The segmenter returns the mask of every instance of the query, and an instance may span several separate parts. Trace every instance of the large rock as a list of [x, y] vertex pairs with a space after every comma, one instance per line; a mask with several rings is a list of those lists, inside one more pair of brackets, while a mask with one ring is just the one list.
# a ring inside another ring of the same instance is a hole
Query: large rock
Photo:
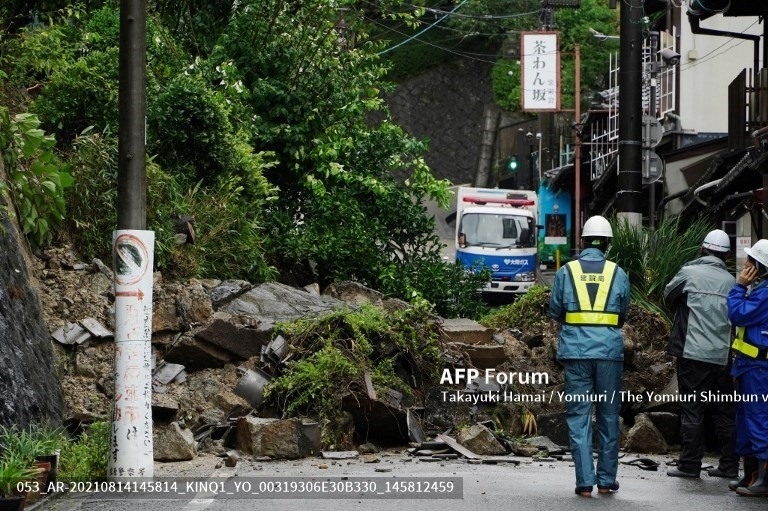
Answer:
[[668, 446], [662, 434], [646, 414], [638, 414], [635, 418], [635, 424], [627, 434], [625, 449], [631, 452], [653, 454], [660, 454], [668, 451]]
[[153, 333], [168, 331], [185, 331], [193, 326], [207, 323], [213, 314], [212, 303], [208, 293], [204, 288], [201, 282], [193, 279], [185, 284], [177, 283], [165, 283], [156, 287], [153, 291]]
[[320, 450], [320, 441], [319, 428], [316, 423], [304, 424], [301, 419], [295, 418], [284, 420], [261, 418], [250, 416], [238, 418], [236, 442], [238, 449], [257, 456], [268, 456], [274, 459], [296, 459], [317, 454]]
[[187, 461], [193, 459], [197, 454], [196, 444], [193, 433], [188, 429], [182, 429], [180, 425], [175, 421], [166, 426], [156, 426], [154, 433], [154, 460], [166, 462], [175, 461]]
[[268, 344], [271, 338], [271, 328], [260, 328], [259, 323], [254, 327], [249, 324], [245, 325], [237, 325], [233, 322], [236, 318], [227, 313], [218, 312], [214, 314], [214, 320], [203, 328], [195, 332], [196, 337], [238, 356], [239, 358], [246, 359], [260, 355], [262, 346]]
[[310, 315], [316, 315], [348, 307], [347, 303], [328, 296], [318, 296], [303, 290], [277, 283], [266, 283], [252, 289], [238, 296], [220, 307], [219, 311], [225, 312], [235, 316], [241, 316], [257, 320], [262, 330], [269, 331], [276, 322], [287, 321]]
[[[64, 409], [62, 390], [56, 375], [51, 338], [43, 319], [37, 292], [29, 283], [29, 264], [22, 250], [27, 244], [20, 237], [13, 219], [15, 215], [3, 214], [0, 232], [0, 320], [0, 394], [0, 425], [17, 425], [23, 427], [34, 422], [60, 423]], [[0, 199], [0, 207], [10, 208], [5, 212], [13, 211], [13, 207], [5, 203], [4, 195]], [[5, 177], [2, 162], [0, 158], [0, 179]]]
[[475, 424], [460, 431], [456, 438], [457, 442], [474, 453], [480, 455], [489, 455], [489, 456], [506, 454], [506, 450], [498, 441], [491, 431], [485, 426], [479, 424]]

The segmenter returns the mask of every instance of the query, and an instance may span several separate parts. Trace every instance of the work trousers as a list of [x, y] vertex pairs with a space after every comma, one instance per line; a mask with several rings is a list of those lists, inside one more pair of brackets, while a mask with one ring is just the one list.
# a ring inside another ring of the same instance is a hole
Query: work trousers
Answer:
[[743, 456], [753, 456], [762, 462], [768, 461], [768, 402], [766, 398], [768, 394], [768, 360], [754, 365], [751, 369], [740, 374], [736, 378], [739, 394], [744, 399], [737, 404], [736, 421], [736, 452]]
[[734, 387], [729, 367], [679, 357], [677, 361], [677, 372], [678, 388], [681, 399], [679, 408], [681, 427], [681, 450], [677, 468], [683, 472], [700, 473], [705, 444], [704, 426], [705, 416], [709, 410], [713, 424], [720, 456], [718, 469], [728, 472], [738, 472], [739, 459], [735, 452], [735, 405], [726, 399], [707, 399], [711, 396], [723, 395], [727, 398], [733, 397]]
[[[621, 381], [623, 361], [589, 360], [561, 360], [564, 366], [565, 392], [568, 397], [566, 422], [568, 426], [570, 443], [575, 469], [576, 487], [603, 486], [611, 486], [616, 480], [620, 434]], [[599, 444], [596, 470], [593, 458], [592, 413], [594, 404], [596, 425]]]

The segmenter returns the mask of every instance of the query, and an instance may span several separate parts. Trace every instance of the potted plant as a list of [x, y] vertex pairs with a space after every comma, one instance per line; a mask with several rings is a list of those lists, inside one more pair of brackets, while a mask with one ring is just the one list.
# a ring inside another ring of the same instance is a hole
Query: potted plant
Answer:
[[32, 483], [38, 475], [38, 470], [27, 464], [24, 460], [5, 454], [0, 459], [0, 511], [18, 511], [24, 508], [27, 492], [33, 487]]
[[51, 483], [56, 483], [57, 477], [60, 452], [68, 442], [67, 434], [63, 428], [46, 425], [38, 425], [30, 428], [30, 433], [35, 451], [35, 462], [43, 464], [48, 463], [45, 485], [46, 490]]
[[35, 475], [33, 479], [36, 484], [30, 486], [30, 490], [34, 490], [28, 496], [27, 502], [36, 501], [40, 496], [48, 493], [50, 482], [55, 481], [58, 455], [56, 451], [62, 447], [66, 440], [63, 430], [46, 426], [31, 426], [23, 430], [14, 426], [10, 427], [0, 427], [0, 452], [3, 459], [13, 461], [13, 465], [17, 464], [23, 467], [31, 469]]

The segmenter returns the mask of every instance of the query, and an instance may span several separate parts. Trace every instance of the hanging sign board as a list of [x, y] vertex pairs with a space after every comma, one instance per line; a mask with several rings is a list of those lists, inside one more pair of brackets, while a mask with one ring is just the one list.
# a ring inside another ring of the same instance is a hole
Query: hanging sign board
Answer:
[[521, 53], [522, 81], [521, 106], [523, 111], [560, 111], [560, 56], [558, 38], [559, 32], [526, 32], [521, 34]]

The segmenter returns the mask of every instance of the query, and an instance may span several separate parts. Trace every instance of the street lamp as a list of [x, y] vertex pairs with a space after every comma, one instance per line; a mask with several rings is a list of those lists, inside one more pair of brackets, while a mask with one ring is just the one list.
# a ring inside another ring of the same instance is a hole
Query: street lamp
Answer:
[[589, 30], [592, 34], [594, 38], [598, 39], [600, 41], [604, 41], [610, 39], [616, 40], [620, 39], [620, 36], [613, 36], [607, 35], [594, 29], [590, 27]]

